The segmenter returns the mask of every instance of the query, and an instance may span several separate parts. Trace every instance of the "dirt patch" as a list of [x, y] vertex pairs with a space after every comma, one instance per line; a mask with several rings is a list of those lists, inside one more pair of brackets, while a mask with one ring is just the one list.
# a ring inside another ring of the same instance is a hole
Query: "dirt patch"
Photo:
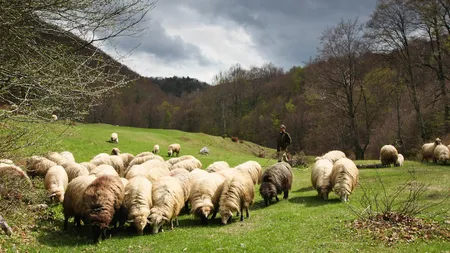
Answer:
[[187, 137], [183, 136], [179, 138], [181, 141], [186, 142], [191, 141], [191, 139]]
[[372, 236], [374, 240], [385, 242], [388, 246], [391, 246], [398, 242], [412, 242], [418, 239], [427, 240], [438, 239], [450, 241], [450, 227], [446, 225], [442, 225], [435, 221], [431, 221], [407, 216], [393, 212], [387, 212], [389, 213], [380, 214], [372, 218], [363, 220], [356, 220], [349, 226], [358, 231], [364, 233], [368, 233]]

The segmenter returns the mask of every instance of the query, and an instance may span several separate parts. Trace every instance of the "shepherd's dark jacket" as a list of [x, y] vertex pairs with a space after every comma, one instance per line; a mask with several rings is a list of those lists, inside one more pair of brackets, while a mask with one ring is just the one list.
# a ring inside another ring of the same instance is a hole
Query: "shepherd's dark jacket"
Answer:
[[284, 150], [288, 147], [287, 146], [291, 143], [291, 138], [289, 134], [290, 133], [284, 132], [280, 132], [279, 137], [278, 135], [277, 147], [277, 151]]

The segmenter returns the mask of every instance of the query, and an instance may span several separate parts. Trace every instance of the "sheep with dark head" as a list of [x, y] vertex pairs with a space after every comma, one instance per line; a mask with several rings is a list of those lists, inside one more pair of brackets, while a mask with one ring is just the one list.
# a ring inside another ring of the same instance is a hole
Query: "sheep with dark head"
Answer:
[[103, 240], [106, 239], [106, 232], [117, 211], [119, 210], [122, 204], [124, 196], [124, 187], [122, 182], [118, 176], [105, 175], [97, 178], [88, 186], [83, 195], [83, 201], [85, 208], [87, 218], [92, 228], [94, 242], [98, 242], [99, 236], [101, 235]]
[[174, 156], [175, 153], [177, 157], [178, 156], [181, 148], [181, 145], [177, 143], [175, 143], [168, 146], [168, 156], [171, 157], [169, 156]]
[[288, 199], [289, 193], [291, 189], [293, 179], [293, 175], [291, 166], [287, 163], [283, 162], [278, 162], [263, 172], [260, 189], [260, 193], [264, 200], [266, 206], [270, 205], [273, 198], [279, 201], [278, 196], [276, 195], [283, 193], [283, 199]]

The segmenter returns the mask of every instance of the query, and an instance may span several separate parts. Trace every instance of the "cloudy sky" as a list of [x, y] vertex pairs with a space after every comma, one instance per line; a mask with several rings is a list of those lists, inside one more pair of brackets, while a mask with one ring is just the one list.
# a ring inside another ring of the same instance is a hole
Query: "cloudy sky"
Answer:
[[106, 44], [101, 48], [115, 57], [126, 55], [121, 61], [132, 69], [144, 76], [189, 76], [210, 83], [218, 72], [226, 70], [238, 63], [244, 67], [257, 66], [270, 62], [285, 69], [302, 65], [317, 54], [318, 38], [325, 29], [333, 26], [342, 19], [356, 19], [366, 21], [375, 7], [377, 0], [211, 0], [159, 0], [149, 13], [146, 22], [139, 24], [147, 29], [145, 33], [137, 37], [123, 37], [114, 41], [114, 46]]

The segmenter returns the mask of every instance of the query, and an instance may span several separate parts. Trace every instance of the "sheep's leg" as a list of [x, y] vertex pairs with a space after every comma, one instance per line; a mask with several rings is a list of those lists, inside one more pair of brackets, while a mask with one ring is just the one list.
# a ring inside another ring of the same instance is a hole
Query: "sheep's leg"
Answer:
[[177, 216], [175, 219], [176, 222], [176, 226], [179, 227], [179, 221]]
[[249, 218], [249, 209], [247, 206], [246, 211], [246, 217]]
[[78, 228], [79, 227], [81, 226], [81, 220], [79, 216], [75, 216], [74, 218], [74, 222]]
[[277, 202], [278, 200], [279, 202], [279, 200], [278, 196], [275, 196]]
[[172, 218], [170, 221], [170, 229], [173, 230], [174, 226]]
[[68, 219], [70, 218], [66, 217], [64, 221], [64, 230], [67, 231], [68, 223]]
[[289, 193], [287, 189], [285, 192], [284, 190], [284, 194], [283, 199], [288, 199]]

